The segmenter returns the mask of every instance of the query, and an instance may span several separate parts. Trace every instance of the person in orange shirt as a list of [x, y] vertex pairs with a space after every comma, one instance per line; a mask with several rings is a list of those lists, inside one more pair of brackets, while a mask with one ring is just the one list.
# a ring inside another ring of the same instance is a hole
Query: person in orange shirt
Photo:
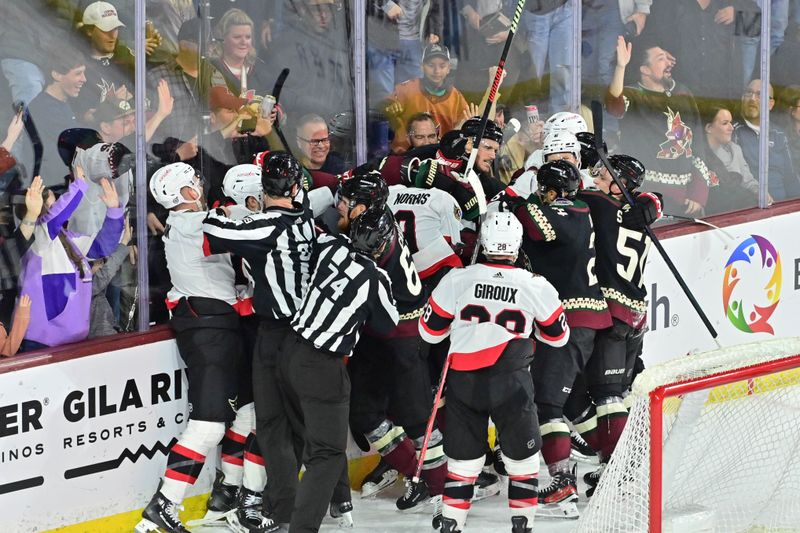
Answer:
[[385, 111], [395, 135], [390, 147], [393, 153], [404, 153], [410, 146], [406, 129], [407, 121], [412, 115], [423, 112], [429, 113], [440, 126], [440, 135], [454, 129], [457, 123], [463, 119], [465, 111], [469, 106], [461, 92], [453, 86], [449, 75], [451, 70], [449, 49], [441, 44], [430, 44], [424, 49], [422, 64], [423, 77], [406, 81], [395, 86], [393, 94], [388, 98]]

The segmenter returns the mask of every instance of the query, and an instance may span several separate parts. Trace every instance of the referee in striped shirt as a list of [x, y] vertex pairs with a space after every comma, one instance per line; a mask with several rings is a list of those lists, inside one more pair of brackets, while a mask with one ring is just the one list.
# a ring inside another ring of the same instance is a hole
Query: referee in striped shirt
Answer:
[[265, 502], [277, 523], [288, 523], [292, 514], [299, 468], [295, 447], [301, 436], [292, 433], [276, 377], [279, 356], [291, 354], [277, 349], [290, 331], [290, 321], [298, 309], [310, 281], [310, 262], [316, 234], [312, 212], [301, 188], [303, 174], [300, 164], [287, 152], [270, 152], [264, 157], [262, 165], [262, 182], [266, 209], [261, 213], [255, 213], [240, 220], [230, 219], [222, 209], [210, 212], [203, 225], [205, 253], [212, 254], [229, 252], [241, 256], [248, 265], [254, 284], [253, 307], [260, 319], [252, 365], [254, 398], [256, 415], [256, 437], [265, 460], [268, 482], [265, 491]]
[[347, 466], [346, 450], [349, 418], [350, 380], [342, 358], [351, 355], [359, 336], [359, 331], [366, 322], [373, 329], [383, 332], [393, 330], [399, 320], [388, 277], [372, 260], [387, 246], [394, 234], [394, 221], [391, 213], [382, 208], [363, 213], [352, 225], [349, 232], [350, 240], [343, 236], [321, 236], [317, 241], [312, 261], [314, 272], [309, 289], [291, 324], [292, 331], [283, 342], [280, 352], [293, 354], [279, 359], [278, 377], [282, 384], [288, 414], [294, 427], [301, 428], [304, 436], [304, 462], [306, 471], [298, 487], [290, 528], [291, 533], [317, 532], [337, 483], [346, 478]]

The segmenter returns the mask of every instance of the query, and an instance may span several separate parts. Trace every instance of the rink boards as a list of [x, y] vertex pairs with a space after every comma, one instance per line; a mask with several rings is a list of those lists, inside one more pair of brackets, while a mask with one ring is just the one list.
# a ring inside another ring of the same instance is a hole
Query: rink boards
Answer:
[[[94, 355], [0, 374], [0, 504], [5, 511], [0, 519], [0, 531], [24, 532], [45, 531], [68, 525], [60, 531], [131, 531], [141, 509], [155, 489], [164, 468], [166, 451], [185, 423], [187, 409], [185, 379], [174, 340], [163, 340]], [[795, 234], [800, 215], [789, 214], [769, 219], [666, 239], [663, 243], [718, 331], [723, 346], [796, 335], [796, 317], [800, 307], [798, 298], [800, 246]], [[645, 340], [645, 359], [648, 366], [692, 351], [705, 351], [715, 346], [654, 248], [650, 250], [645, 284], [651, 297], [649, 327]], [[187, 503], [185, 518], [195, 518], [202, 510], [211, 481], [212, 468], [206, 468]], [[352, 481], [356, 484], [376, 459], [365, 455], [350, 443]], [[732, 307], [743, 310], [743, 320], [729, 312]], [[731, 291], [731, 274], [735, 269], [737, 281]], [[769, 308], [769, 316], [758, 315]]]

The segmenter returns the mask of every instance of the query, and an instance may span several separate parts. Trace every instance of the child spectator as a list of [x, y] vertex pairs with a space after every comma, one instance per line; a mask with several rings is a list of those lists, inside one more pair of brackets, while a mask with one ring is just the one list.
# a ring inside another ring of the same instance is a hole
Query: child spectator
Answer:
[[21, 295], [19, 302], [14, 318], [13, 325], [9, 334], [2, 323], [0, 323], [0, 357], [10, 357], [16, 355], [26, 332], [30, 319], [30, 312], [31, 300], [28, 295]]
[[112, 335], [119, 331], [116, 327], [117, 322], [112, 308], [106, 295], [106, 291], [112, 280], [116, 276], [124, 262], [129, 256], [128, 244], [131, 239], [131, 227], [129, 222], [126, 218], [121, 240], [115, 251], [109, 257], [96, 260], [91, 264], [92, 274], [92, 295], [90, 307], [89, 332], [88, 338], [90, 339], [102, 336]]
[[107, 208], [104, 224], [96, 235], [82, 235], [64, 229], [64, 225], [86, 193], [88, 187], [81, 168], [75, 167], [75, 180], [57, 201], [51, 190], [44, 191], [44, 207], [34, 227], [35, 240], [22, 259], [21, 292], [30, 296], [32, 303], [31, 322], [22, 345], [22, 351], [26, 351], [84, 340], [89, 332], [89, 316], [91, 296], [91, 272], [87, 259], [105, 257], [115, 250], [123, 230], [122, 209], [114, 186], [107, 180], [102, 180], [103, 200]]

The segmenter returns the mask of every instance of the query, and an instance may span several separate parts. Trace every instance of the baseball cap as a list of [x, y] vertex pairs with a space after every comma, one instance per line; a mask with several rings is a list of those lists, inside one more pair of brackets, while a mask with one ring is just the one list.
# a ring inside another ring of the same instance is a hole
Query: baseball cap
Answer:
[[101, 2], [95, 2], [87, 6], [83, 13], [82, 20], [82, 25], [89, 25], [98, 27], [102, 32], [107, 32], [117, 28], [126, 26], [120, 20], [116, 9], [111, 3]]
[[199, 40], [199, 36], [201, 25], [201, 20], [198, 18], [192, 18], [182, 23], [178, 35], [178, 41], [184, 41], [197, 44]]
[[110, 96], [106, 96], [108, 97], [100, 103], [96, 109], [95, 114], [95, 119], [96, 123], [105, 122], [110, 122], [114, 120], [134, 113], [134, 110], [129, 101]]
[[434, 44], [430, 44], [425, 47], [422, 60], [425, 62], [436, 57], [440, 57], [449, 61], [450, 59], [449, 49], [445, 46], [436, 43]]

